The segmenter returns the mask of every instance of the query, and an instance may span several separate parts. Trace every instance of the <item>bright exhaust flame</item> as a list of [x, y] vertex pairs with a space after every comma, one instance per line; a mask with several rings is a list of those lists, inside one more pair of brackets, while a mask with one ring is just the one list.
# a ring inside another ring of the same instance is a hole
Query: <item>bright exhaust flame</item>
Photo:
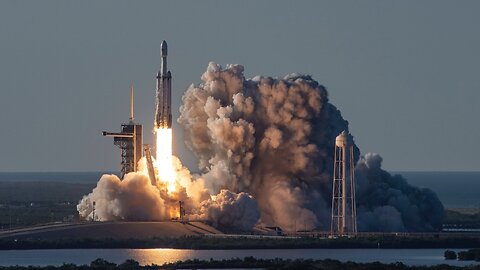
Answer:
[[176, 186], [175, 177], [175, 173], [173, 168], [172, 149], [172, 129], [160, 128], [155, 130], [156, 136], [156, 162], [155, 166], [157, 167], [159, 179], [166, 185], [168, 192], [175, 191]]

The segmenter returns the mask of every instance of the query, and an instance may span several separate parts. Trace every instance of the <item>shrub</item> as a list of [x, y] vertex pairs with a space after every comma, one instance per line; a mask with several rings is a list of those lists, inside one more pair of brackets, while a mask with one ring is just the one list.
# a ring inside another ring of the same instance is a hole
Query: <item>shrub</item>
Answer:
[[91, 268], [109, 269], [114, 269], [116, 268], [116, 264], [111, 262], [106, 261], [106, 260], [101, 258], [97, 258], [97, 259], [91, 262], [90, 265]]
[[457, 259], [457, 255], [456, 252], [450, 250], [446, 250], [444, 253], [444, 256], [446, 260], [455, 260]]
[[461, 260], [474, 260], [475, 258], [474, 253], [470, 251], [460, 251], [462, 252], [458, 252], [458, 259]]

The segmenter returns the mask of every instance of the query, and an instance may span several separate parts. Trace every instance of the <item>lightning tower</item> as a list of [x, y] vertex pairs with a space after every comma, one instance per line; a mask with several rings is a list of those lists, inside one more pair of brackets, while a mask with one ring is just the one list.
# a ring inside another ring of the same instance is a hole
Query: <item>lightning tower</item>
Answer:
[[142, 142], [143, 140], [142, 133], [143, 128], [142, 125], [134, 122], [134, 90], [132, 85], [130, 92], [130, 115], [129, 122], [121, 125], [121, 132], [116, 133], [103, 131], [103, 136], [114, 137], [114, 144], [121, 149], [121, 177], [128, 173], [137, 171], [137, 166], [138, 162], [142, 156]]
[[356, 210], [355, 187], [354, 165], [353, 144], [352, 136], [348, 132], [344, 131], [336, 137], [335, 145], [334, 162], [333, 188], [332, 193], [331, 235], [343, 236], [357, 233]]

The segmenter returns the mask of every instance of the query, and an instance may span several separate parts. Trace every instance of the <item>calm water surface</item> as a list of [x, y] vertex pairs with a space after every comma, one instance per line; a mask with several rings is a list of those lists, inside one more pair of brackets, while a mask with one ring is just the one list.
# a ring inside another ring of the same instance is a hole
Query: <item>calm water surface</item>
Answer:
[[[475, 262], [447, 261], [443, 258], [444, 249], [293, 249], [271, 250], [266, 249], [258, 250], [199, 250], [177, 249], [68, 249], [64, 250], [20, 250], [0, 251], [0, 266], [17, 265], [25, 266], [32, 265], [40, 266], [53, 265], [60, 265], [64, 263], [88, 264], [97, 258], [102, 258], [115, 263], [121, 263], [128, 259], [134, 259], [143, 265], [158, 264], [180, 260], [195, 259], [218, 259], [243, 258], [249, 256], [253, 256], [257, 258], [271, 259], [275, 258], [294, 259], [300, 258], [307, 259], [336, 259], [342, 261], [369, 262], [379, 261], [385, 263], [391, 263], [399, 261], [409, 265], [433, 265], [445, 263], [460, 266], [475, 264]], [[462, 250], [452, 249], [458, 252]]]

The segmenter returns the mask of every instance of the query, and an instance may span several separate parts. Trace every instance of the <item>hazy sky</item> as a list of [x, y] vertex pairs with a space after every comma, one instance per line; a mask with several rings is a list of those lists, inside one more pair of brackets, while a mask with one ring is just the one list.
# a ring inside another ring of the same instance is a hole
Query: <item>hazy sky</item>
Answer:
[[[192, 83], [198, 83], [210, 60], [221, 64], [236, 63], [244, 65], [246, 77], [260, 75], [282, 76], [294, 72], [310, 74], [328, 89], [331, 101], [342, 111], [362, 152], [377, 152], [384, 157], [384, 167], [390, 170], [479, 170], [480, 101], [480, 1], [207, 1], [0, 1], [0, 120], [2, 124], [0, 136], [0, 171], [103, 171], [119, 169], [120, 154], [110, 138], [101, 137], [101, 130], [119, 131], [120, 124], [128, 120], [128, 90], [133, 82], [136, 90], [136, 119], [144, 124], [145, 140], [151, 143], [154, 106], [154, 76], [159, 68], [159, 45], [164, 38], [169, 43], [169, 63], [173, 76], [173, 113], [176, 120], [183, 92]], [[175, 121], [174, 128], [175, 137], [174, 150], [189, 166], [194, 166], [192, 155], [185, 149], [181, 129]]]

